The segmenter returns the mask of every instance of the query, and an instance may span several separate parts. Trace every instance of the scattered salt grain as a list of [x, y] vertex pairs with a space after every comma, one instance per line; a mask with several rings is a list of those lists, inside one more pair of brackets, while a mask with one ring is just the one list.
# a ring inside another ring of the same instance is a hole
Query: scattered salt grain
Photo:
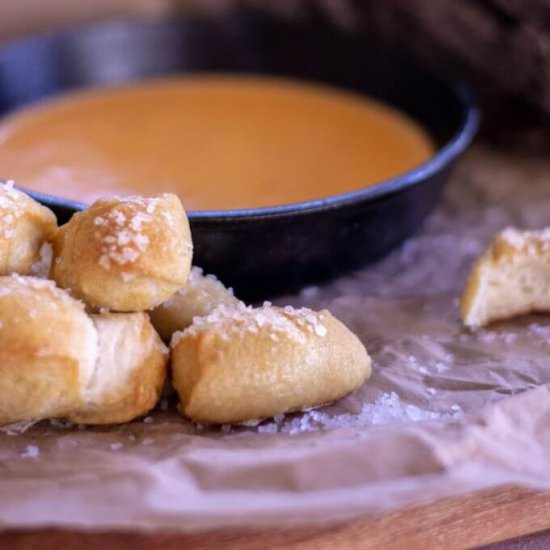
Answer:
[[532, 333], [546, 340], [550, 340], [550, 325], [542, 325], [534, 323], [533, 323], [528, 326], [528, 330]]
[[112, 443], [110, 446], [111, 450], [116, 451], [117, 451], [123, 448], [123, 444], [121, 443]]
[[428, 387], [426, 390], [428, 394], [433, 395], [437, 394], [436, 393], [436, 389], [432, 387]]
[[499, 237], [515, 248], [522, 248], [526, 243], [526, 233], [520, 231], [512, 227], [507, 227], [500, 233]]
[[15, 181], [13, 180], [8, 180], [3, 183], [0, 184], [0, 187], [4, 189], [3, 190], [7, 192], [13, 190], [15, 185]]
[[141, 444], [145, 446], [149, 446], [153, 444], [154, 442], [155, 441], [151, 438], [144, 438], [141, 443]]
[[230, 433], [232, 429], [232, 426], [229, 424], [223, 424], [221, 427], [221, 431], [224, 433]]
[[517, 339], [517, 334], [513, 333], [495, 331], [487, 330], [479, 330], [475, 333], [478, 340], [484, 343], [489, 343], [502, 342], [506, 344], [510, 344], [514, 343]]
[[150, 416], [148, 416], [143, 419], [143, 422], [149, 424], [154, 422], [154, 418]]
[[423, 409], [411, 404], [402, 403], [396, 392], [382, 394], [374, 403], [365, 403], [358, 414], [351, 414], [347, 413], [335, 415], [331, 415], [319, 410], [314, 410], [294, 417], [290, 417], [282, 423], [277, 421], [267, 422], [258, 427], [258, 433], [271, 433], [280, 432], [292, 434], [338, 428], [364, 428], [372, 426], [392, 425], [434, 420], [449, 420], [459, 417], [462, 411], [458, 405], [453, 405], [450, 412], [439, 412]]
[[322, 337], [326, 336], [327, 332], [327, 330], [325, 326], [320, 324], [316, 324], [314, 330], [317, 335]]
[[541, 230], [520, 230], [510, 227], [508, 227], [500, 233], [499, 238], [507, 242], [511, 246], [516, 249], [522, 249], [526, 247], [529, 254], [536, 253], [536, 244], [545, 250], [550, 247], [550, 228], [545, 228]]
[[23, 458], [38, 458], [40, 455], [40, 448], [34, 445], [28, 445], [25, 449], [20, 455]]
[[441, 362], [435, 362], [434, 367], [437, 372], [440, 373], [446, 372], [450, 368], [449, 364], [448, 364]]
[[279, 429], [276, 423], [268, 423], [266, 424], [262, 424], [258, 426], [257, 431], [260, 433], [277, 433]]

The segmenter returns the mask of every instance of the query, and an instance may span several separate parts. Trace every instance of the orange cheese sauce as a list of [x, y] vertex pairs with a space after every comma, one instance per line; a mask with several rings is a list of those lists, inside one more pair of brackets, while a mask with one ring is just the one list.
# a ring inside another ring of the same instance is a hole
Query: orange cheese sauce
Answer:
[[401, 112], [364, 96], [326, 86], [279, 78], [210, 75], [181, 77], [68, 94], [16, 112], [0, 121], [0, 179], [14, 179], [17, 184], [31, 189], [88, 203], [99, 197], [111, 195], [174, 192], [179, 195], [187, 209], [196, 210], [260, 207], [285, 204], [357, 190], [410, 170], [429, 159], [434, 148], [425, 131]]

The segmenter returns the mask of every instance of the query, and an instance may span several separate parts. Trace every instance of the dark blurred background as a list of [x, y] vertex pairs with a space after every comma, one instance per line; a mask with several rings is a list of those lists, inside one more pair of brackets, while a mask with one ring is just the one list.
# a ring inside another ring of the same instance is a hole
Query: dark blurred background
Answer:
[[289, 18], [324, 18], [353, 32], [367, 32], [374, 27], [381, 30], [391, 38], [450, 76], [457, 75], [464, 76], [477, 85], [487, 110], [487, 120], [491, 126], [524, 126], [545, 120], [550, 113], [550, 0], [308, 0], [95, 0], [91, 2], [76, 2], [72, 0], [19, 0], [0, 3], [0, 42], [35, 33], [62, 28], [79, 23], [132, 16], [154, 17], [195, 12], [218, 13], [244, 6], [270, 11], [277, 16]]

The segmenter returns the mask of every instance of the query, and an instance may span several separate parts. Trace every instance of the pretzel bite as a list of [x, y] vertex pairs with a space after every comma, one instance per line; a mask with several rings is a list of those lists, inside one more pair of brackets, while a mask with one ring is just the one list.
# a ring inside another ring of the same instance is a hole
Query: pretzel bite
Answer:
[[83, 304], [70, 297], [67, 292], [57, 288], [53, 282], [35, 278], [14, 275], [0, 277], [0, 424], [38, 420], [50, 417], [65, 416], [80, 403], [81, 387], [86, 387], [92, 380], [98, 353], [98, 340], [96, 328], [84, 310]]
[[58, 285], [71, 290], [75, 296], [80, 298], [93, 307], [127, 312], [148, 310], [167, 300], [185, 284], [190, 270], [192, 254], [192, 244], [189, 224], [181, 203], [175, 195], [165, 194], [150, 198], [135, 197], [100, 199], [89, 208], [77, 214], [65, 225], [61, 227], [54, 241], [54, 260], [52, 274]]
[[535, 231], [525, 231], [509, 228], [504, 230], [496, 236], [486, 252], [475, 263], [461, 298], [461, 318], [465, 325], [471, 327], [482, 327], [494, 321], [507, 319], [516, 316], [533, 312], [543, 312], [550, 311], [550, 229]]
[[43, 244], [54, 236], [57, 226], [56, 216], [47, 208], [41, 205], [30, 197], [14, 188], [12, 182], [0, 183], [0, 276], [13, 273], [32, 274], [33, 265], [40, 260], [40, 251]]
[[97, 361], [93, 377], [89, 384], [82, 389], [82, 397], [80, 405], [67, 416], [71, 421], [84, 424], [109, 424], [126, 422], [146, 414], [157, 404], [165, 381], [168, 357], [168, 351], [153, 328], [146, 313], [112, 313], [91, 316], [98, 334], [98, 348]]
[[307, 309], [281, 308], [266, 304], [259, 308], [240, 306], [219, 306], [209, 316], [196, 318], [190, 327], [174, 336], [171, 342], [173, 381], [181, 401], [180, 412], [196, 421], [207, 423], [236, 423], [321, 405], [337, 399], [358, 388], [371, 374], [371, 362], [366, 350], [357, 337], [327, 311], [315, 312]]
[[169, 342], [173, 333], [183, 330], [193, 323], [193, 318], [208, 315], [219, 305], [236, 305], [241, 302], [233, 295], [233, 291], [226, 288], [214, 275], [204, 275], [202, 269], [198, 267], [193, 267], [185, 286], [169, 299], [150, 312], [152, 323], [164, 341]]

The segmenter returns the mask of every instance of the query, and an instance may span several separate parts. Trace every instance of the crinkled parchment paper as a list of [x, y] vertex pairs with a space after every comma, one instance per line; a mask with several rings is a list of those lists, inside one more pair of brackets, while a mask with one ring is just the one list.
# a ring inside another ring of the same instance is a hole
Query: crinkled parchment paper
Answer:
[[19, 435], [0, 434], [0, 527], [32, 527], [49, 525], [103, 529], [173, 528], [187, 530], [235, 525], [283, 525], [297, 522], [337, 520], [503, 484], [520, 483], [543, 488], [550, 487], [550, 317], [530, 317], [474, 333], [462, 329], [457, 318], [457, 298], [472, 261], [496, 231], [509, 224], [532, 228], [550, 224], [550, 161], [496, 152], [478, 145], [457, 170], [443, 202], [421, 233], [379, 264], [320, 288], [310, 288], [282, 302], [330, 309], [360, 335], [374, 359], [374, 374], [370, 382], [352, 396], [323, 409], [268, 421], [255, 428], [212, 429], [193, 426], [177, 416], [172, 402], [166, 402], [148, 418], [121, 427], [88, 429], [43, 423]]

